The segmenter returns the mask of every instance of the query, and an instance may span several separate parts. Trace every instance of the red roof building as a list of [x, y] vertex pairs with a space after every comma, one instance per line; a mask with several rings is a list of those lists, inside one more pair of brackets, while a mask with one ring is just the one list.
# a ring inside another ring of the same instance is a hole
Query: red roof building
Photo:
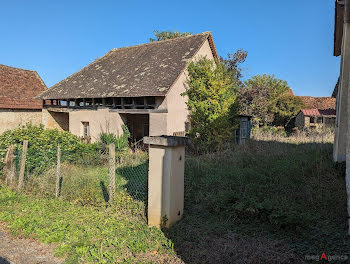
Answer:
[[33, 99], [48, 89], [36, 71], [26, 70], [12, 67], [0, 64], [0, 109], [43, 109], [42, 100]]
[[36, 125], [40, 125], [42, 122], [42, 113], [43, 103], [42, 101], [34, 98], [48, 89], [36, 71], [26, 70], [12, 67], [4, 65], [0, 65], [0, 134], [5, 131], [19, 127], [29, 123]]
[[319, 116], [317, 117], [322, 116], [336, 116], [336, 110], [334, 109], [302, 109], [301, 112], [306, 116]]

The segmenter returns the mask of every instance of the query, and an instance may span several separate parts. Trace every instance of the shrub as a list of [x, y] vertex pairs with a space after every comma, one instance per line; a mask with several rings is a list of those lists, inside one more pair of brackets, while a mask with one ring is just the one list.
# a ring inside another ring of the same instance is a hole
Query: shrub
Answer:
[[10, 145], [15, 145], [15, 155], [18, 164], [21, 154], [23, 141], [28, 139], [28, 147], [26, 165], [26, 171], [32, 174], [32, 173], [39, 174], [43, 172], [50, 166], [56, 162], [57, 156], [57, 146], [60, 145], [61, 149], [61, 161], [86, 165], [99, 164], [105, 160], [101, 157], [101, 147], [99, 143], [87, 144], [83, 143], [78, 137], [67, 131], [60, 131], [56, 129], [46, 129], [42, 126], [36, 126], [29, 124], [27, 125], [13, 130], [9, 130], [0, 135], [0, 170], [1, 172], [4, 165], [4, 159], [7, 150]]
[[216, 65], [213, 61], [202, 57], [199, 61], [191, 63], [188, 68], [189, 78], [187, 82], [187, 90], [182, 95], [188, 97], [187, 105], [190, 112], [190, 119], [192, 127], [189, 132], [197, 151], [202, 152], [215, 151], [221, 148], [228, 142], [233, 142], [234, 137], [233, 134], [238, 125], [237, 120], [239, 110], [236, 101], [236, 97], [237, 83], [228, 72], [226, 66], [217, 61]]
[[46, 129], [42, 126], [36, 126], [29, 124], [27, 125], [13, 130], [9, 130], [0, 135], [0, 149], [3, 150], [0, 154], [1, 155], [0, 164], [0, 169], [2, 169], [4, 164], [4, 158], [7, 148], [11, 145], [15, 145], [17, 156], [21, 156], [21, 146], [24, 140], [28, 140], [28, 146], [26, 166], [27, 171], [31, 173], [35, 172], [39, 173], [46, 169], [51, 164], [56, 161], [57, 151], [57, 145], [61, 145], [62, 161], [75, 161], [77, 149], [81, 149], [84, 144], [79, 139], [79, 138], [69, 132], [64, 131], [60, 131], [56, 129]]
[[100, 141], [102, 144], [103, 145], [102, 147], [105, 151], [108, 147], [108, 145], [114, 143], [115, 145], [116, 151], [122, 151], [128, 148], [128, 140], [130, 137], [130, 133], [127, 126], [125, 125], [122, 126], [123, 133], [120, 135], [116, 136], [115, 134], [111, 133], [101, 133], [100, 136]]

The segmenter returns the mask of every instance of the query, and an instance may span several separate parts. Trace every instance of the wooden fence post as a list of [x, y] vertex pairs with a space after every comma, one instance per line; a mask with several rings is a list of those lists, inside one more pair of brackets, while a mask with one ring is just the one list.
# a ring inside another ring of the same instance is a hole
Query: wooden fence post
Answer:
[[23, 188], [24, 184], [24, 178], [25, 168], [26, 158], [28, 146], [28, 140], [24, 140], [23, 143], [22, 154], [21, 158], [20, 169], [18, 185], [18, 190], [21, 190]]
[[16, 159], [15, 161], [16, 156], [14, 154], [14, 146], [11, 147], [13, 147], [12, 150], [12, 156], [9, 157], [11, 162], [10, 164], [9, 171], [9, 184], [12, 185], [15, 183], [16, 177], [15, 179], [16, 175]]
[[112, 202], [114, 197], [115, 191], [115, 169], [116, 171], [115, 164], [115, 144], [113, 143], [111, 144], [109, 144], [109, 201]]
[[60, 145], [58, 145], [57, 148], [57, 159], [56, 176], [56, 198], [58, 198], [61, 192], [61, 174], [60, 170], [61, 164], [61, 152]]
[[11, 185], [12, 184], [14, 179], [14, 175], [10, 172], [12, 172], [12, 165], [14, 161], [14, 157], [13, 153], [14, 147], [13, 145], [10, 145], [6, 154], [4, 162], [4, 170], [3, 168], [6, 178], [6, 183]]

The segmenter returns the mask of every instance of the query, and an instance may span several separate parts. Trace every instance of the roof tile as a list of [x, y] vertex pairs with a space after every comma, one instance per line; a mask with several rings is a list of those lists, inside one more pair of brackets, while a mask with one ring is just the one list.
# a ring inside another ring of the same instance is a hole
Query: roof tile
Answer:
[[0, 64], [0, 108], [13, 109], [42, 109], [42, 100], [33, 99], [48, 88], [46, 86], [44, 83], [37, 73], [38, 72], [16, 68]]
[[204, 33], [168, 40], [153, 42], [135, 46], [115, 49], [111, 50], [105, 55], [62, 81], [53, 86], [47, 91], [40, 95], [39, 98], [46, 99], [63, 99], [86, 98], [121, 97], [152, 96], [165, 96], [171, 86], [192, 58], [203, 44], [204, 41], [208, 39], [214, 55], [216, 54], [211, 35], [208, 31]]

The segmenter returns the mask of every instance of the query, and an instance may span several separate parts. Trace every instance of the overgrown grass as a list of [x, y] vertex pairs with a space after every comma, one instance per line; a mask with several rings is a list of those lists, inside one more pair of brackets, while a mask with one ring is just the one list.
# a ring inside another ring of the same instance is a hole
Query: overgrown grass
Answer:
[[173, 250], [187, 263], [303, 263], [305, 255], [319, 255], [324, 252], [329, 255], [344, 255], [350, 252], [350, 240], [347, 235], [345, 179], [345, 164], [332, 163], [332, 133], [316, 133], [303, 132], [292, 136], [259, 134], [248, 144], [226, 152], [196, 156], [187, 156], [185, 170], [185, 205], [184, 218], [169, 230], [165, 230], [166, 238], [161, 231], [147, 227], [144, 216], [144, 191], [135, 193], [135, 186], [146, 179], [137, 175], [138, 170], [145, 172], [147, 157], [144, 153], [119, 153], [117, 158], [120, 164], [117, 168], [117, 192], [114, 204], [107, 203], [108, 169], [106, 165], [66, 164], [62, 166], [63, 180], [62, 193], [59, 200], [54, 199], [55, 181], [55, 172], [52, 168], [41, 175], [30, 175], [26, 180], [25, 194], [18, 194], [4, 187], [0, 187], [0, 221], [7, 222], [14, 232], [38, 238], [46, 243], [57, 242], [57, 254], [66, 257], [68, 263], [86, 262], [91, 263], [133, 263], [144, 262], [173, 263], [178, 261]]
[[[325, 143], [331, 141], [332, 136], [314, 139], [311, 137], [307, 138], [300, 136], [271, 140], [266, 139], [259, 141], [254, 140], [232, 151], [187, 158], [185, 178], [185, 208], [183, 221], [166, 232], [173, 241], [177, 251], [186, 263], [271, 263], [301, 263], [306, 255], [319, 255], [323, 252], [334, 255], [339, 254], [343, 255], [350, 253], [350, 240], [347, 235], [345, 177], [345, 165], [332, 163], [332, 143]], [[265, 241], [254, 247], [241, 241], [252, 241]]]
[[89, 206], [82, 206], [49, 198], [40, 198], [16, 193], [5, 187], [0, 187], [0, 221], [7, 222], [12, 231], [16, 234], [37, 238], [46, 243], [57, 243], [56, 254], [66, 258], [66, 263], [148, 263], [154, 260], [165, 258], [169, 260], [175, 259], [172, 242], [164, 236], [160, 230], [155, 228], [149, 228], [144, 222], [130, 221], [130, 218], [112, 207], [100, 208]]
[[145, 213], [147, 202], [147, 172], [148, 154], [143, 152], [125, 152], [117, 154], [116, 179], [116, 191], [112, 204], [109, 195], [109, 170], [107, 164], [99, 165], [90, 165], [63, 163], [61, 167], [62, 181], [61, 187], [62, 191], [59, 199], [55, 199], [56, 176], [54, 167], [41, 174], [26, 175], [25, 188], [21, 193], [17, 193], [4, 186], [0, 187], [0, 221], [5, 221], [14, 233], [36, 238], [46, 243], [57, 243], [56, 253], [66, 259], [67, 263], [145, 263], [167, 261], [173, 263], [177, 261], [171, 241], [166, 238], [160, 230], [152, 228], [148, 228]]

